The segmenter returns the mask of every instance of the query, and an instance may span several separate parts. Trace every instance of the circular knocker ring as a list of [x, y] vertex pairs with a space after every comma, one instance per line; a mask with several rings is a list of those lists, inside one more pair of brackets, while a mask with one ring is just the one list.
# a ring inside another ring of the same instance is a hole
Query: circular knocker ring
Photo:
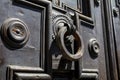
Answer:
[[77, 45], [77, 46], [74, 47], [78, 50], [75, 51], [75, 54], [70, 53], [67, 49], [64, 42], [64, 38], [67, 33], [67, 28], [66, 27], [62, 27], [59, 31], [57, 35], [57, 39], [56, 37], [58, 45], [60, 49], [62, 52], [63, 57], [69, 60], [74, 61], [79, 59], [83, 56], [84, 48], [82, 37], [80, 36], [78, 31], [76, 31], [72, 34], [74, 37], [75, 38], [74, 41], [76, 41]]

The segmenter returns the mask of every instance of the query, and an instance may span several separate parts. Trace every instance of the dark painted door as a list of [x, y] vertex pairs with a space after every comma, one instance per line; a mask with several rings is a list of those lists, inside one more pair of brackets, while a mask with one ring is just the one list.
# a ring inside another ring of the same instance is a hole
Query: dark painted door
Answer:
[[[104, 22], [102, 22], [102, 16], [103, 18], [104, 14], [102, 14], [102, 2], [99, 0], [52, 0], [52, 7], [53, 5], [52, 14], [52, 28], [49, 36], [51, 37], [50, 53], [52, 54], [52, 62], [51, 60], [52, 66], [52, 70], [53, 80], [76, 80], [74, 79], [81, 80], [107, 80], [107, 76], [106, 59], [105, 44], [104, 46], [105, 41], [104, 30]], [[66, 31], [65, 29], [66, 27]]]
[[120, 79], [120, 36], [119, 38], [120, 30], [119, 32], [120, 28], [120, 0], [116, 0], [112, 1], [113, 0], [110, 1], [111, 5], [110, 3], [111, 8], [109, 9], [111, 9], [111, 13], [112, 17], [111, 21], [113, 21], [112, 26], [113, 24], [113, 29], [112, 27], [113, 31], [114, 40], [115, 50], [115, 54], [114, 54], [117, 66], [118, 78], [118, 80]]
[[50, 2], [46, 1], [36, 0], [1, 0], [0, 3], [0, 23], [1, 27], [0, 31], [1, 36], [0, 43], [0, 80], [51, 80], [51, 76], [50, 75], [46, 73], [45, 64], [47, 64], [45, 59], [47, 55], [48, 49], [48, 39], [47, 34], [49, 30], [50, 26], [50, 16], [51, 6]]
[[[111, 39], [110, 29], [105, 27], [109, 24], [110, 19], [104, 16], [108, 15], [110, 10], [108, 10], [107, 1], [97, 0], [1, 0], [0, 5], [0, 37], [1, 35], [0, 44], [0, 80], [111, 80], [117, 80], [117, 70], [115, 73], [116, 64], [111, 64], [116, 62], [115, 54], [114, 56], [111, 55], [113, 50], [110, 42], [114, 37]], [[115, 28], [112, 34], [116, 33], [116, 36], [119, 33], [117, 28]], [[115, 40], [119, 41], [119, 37], [116, 37]], [[115, 17], [119, 14], [115, 13]], [[117, 48], [120, 47], [116, 44]], [[120, 58], [118, 53], [118, 59]], [[118, 64], [120, 60], [117, 60]], [[119, 70], [119, 64], [118, 68]]]

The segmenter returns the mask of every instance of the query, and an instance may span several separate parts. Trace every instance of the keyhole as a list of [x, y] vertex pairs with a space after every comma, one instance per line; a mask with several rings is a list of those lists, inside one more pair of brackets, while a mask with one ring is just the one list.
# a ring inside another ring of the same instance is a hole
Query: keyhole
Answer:
[[18, 29], [17, 28], [15, 32], [17, 33], [15, 34], [20, 34], [20, 30]]
[[94, 48], [95, 48], [96, 51], [98, 48], [96, 44]]
[[15, 35], [19, 36], [23, 36], [24, 32], [23, 33], [22, 29], [18, 28], [15, 28], [12, 30]]

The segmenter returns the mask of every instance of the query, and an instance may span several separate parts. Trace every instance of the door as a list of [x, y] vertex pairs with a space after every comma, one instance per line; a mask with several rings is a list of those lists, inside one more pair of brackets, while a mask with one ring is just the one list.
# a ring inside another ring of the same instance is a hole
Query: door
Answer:
[[102, 21], [103, 19], [104, 14], [102, 14], [103, 10], [102, 4], [103, 2], [99, 0], [50, 0], [52, 3], [52, 29], [50, 30], [50, 34], [49, 36], [51, 37], [50, 48], [50, 54], [52, 54], [52, 62], [51, 60], [52, 66], [52, 76], [53, 80], [99, 80], [107, 80], [108, 77], [106, 76], [110, 73], [107, 74], [107, 61], [106, 57], [108, 53], [106, 51], [104, 31], [104, 22]]
[[113, 21], [112, 26], [113, 24], [113, 28], [114, 34], [113, 32], [114, 38], [115, 50], [115, 54], [114, 54], [117, 66], [117, 69], [116, 67], [118, 74], [118, 80], [120, 79], [120, 75], [119, 77], [120, 71], [120, 53], [119, 55], [120, 49], [120, 44], [119, 46], [120, 42], [120, 37], [119, 36], [120, 32], [119, 34], [120, 26], [119, 28], [120, 24], [120, 14], [119, 16], [120, 12], [120, 0], [116, 0], [112, 1], [113, 0], [110, 1], [111, 5], [111, 9], [110, 7], [111, 11], [112, 19], [111, 20]]
[[112, 48], [112, 44], [108, 43], [114, 38], [107, 39], [112, 35], [106, 35], [110, 32], [109, 28], [106, 28], [108, 18], [104, 17], [107, 15], [106, 10], [107, 8], [106, 1], [98, 0], [1, 0], [0, 5], [0, 33], [1, 37], [0, 42], [0, 80], [111, 80], [117, 80], [116, 73], [114, 76], [116, 65], [110, 63], [113, 61], [116, 61], [113, 56], [108, 54], [112, 54]]
[[51, 3], [47, 1], [41, 1], [35, 0], [37, 1], [31, 0], [1, 0], [0, 5], [0, 14], [1, 18], [0, 19], [0, 23], [1, 27], [0, 28], [1, 32], [0, 47], [0, 80], [51, 80], [51, 76], [47, 73], [46, 74], [47, 70], [45, 67], [46, 64], [48, 64], [46, 60], [47, 60], [47, 57], [45, 56], [50, 56], [46, 53], [48, 53], [48, 47], [49, 45], [47, 44], [48, 40], [47, 34], [48, 34], [50, 26], [51, 12], [50, 14], [51, 8]]

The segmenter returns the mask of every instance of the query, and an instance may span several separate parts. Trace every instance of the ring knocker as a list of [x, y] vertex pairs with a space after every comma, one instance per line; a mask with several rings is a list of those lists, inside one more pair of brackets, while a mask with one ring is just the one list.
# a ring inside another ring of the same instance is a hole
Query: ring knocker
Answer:
[[74, 48], [77, 48], [76, 52], [75, 53], [75, 54], [70, 53], [67, 49], [65, 45], [64, 40], [65, 34], [67, 34], [67, 27], [62, 27], [59, 31], [57, 35], [57, 39], [56, 37], [58, 44], [58, 45], [60, 49], [62, 52], [63, 57], [67, 59], [72, 61], [80, 59], [83, 55], [84, 49], [83, 41], [81, 36], [80, 36], [78, 31], [77, 30], [73, 33], [71, 34], [73, 35], [75, 39], [73, 39], [77, 42], [77, 46]]

